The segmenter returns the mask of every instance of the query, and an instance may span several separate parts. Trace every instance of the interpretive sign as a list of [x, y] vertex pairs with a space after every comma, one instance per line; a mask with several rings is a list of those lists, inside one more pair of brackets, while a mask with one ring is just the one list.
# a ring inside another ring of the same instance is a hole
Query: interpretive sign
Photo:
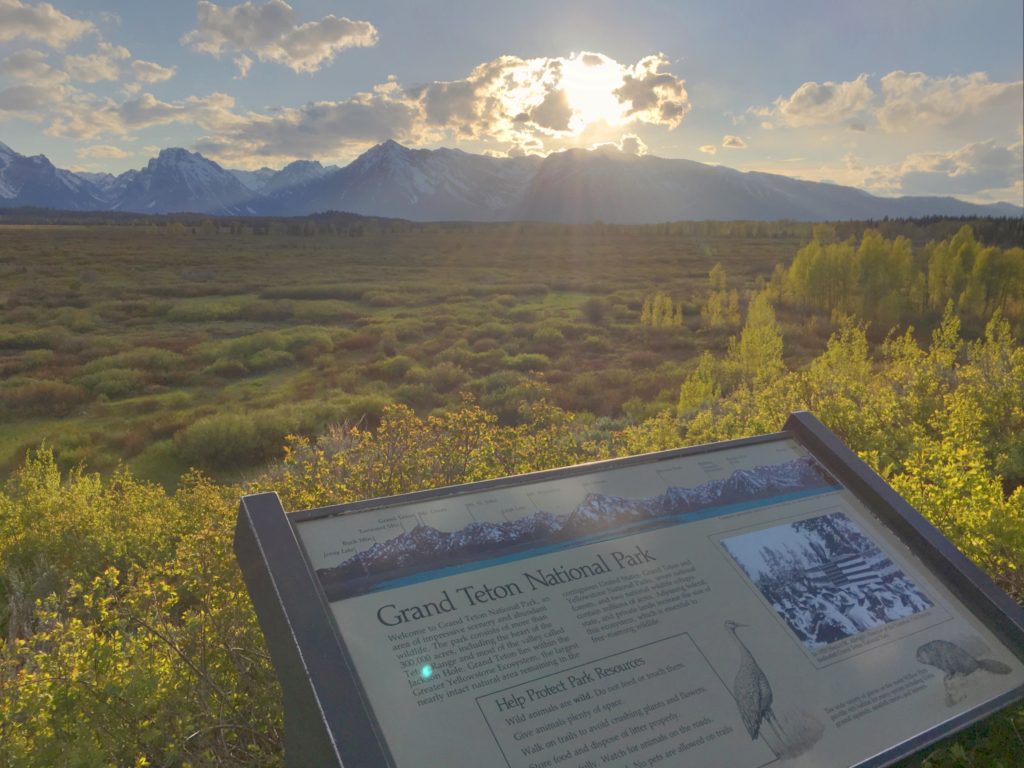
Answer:
[[798, 412], [780, 433], [394, 497], [286, 514], [275, 494], [248, 495], [241, 504], [235, 548], [285, 693], [286, 758], [290, 765], [413, 768], [569, 768], [685, 766], [879, 766], [888, 764], [1024, 696], [1024, 612], [812, 416]]

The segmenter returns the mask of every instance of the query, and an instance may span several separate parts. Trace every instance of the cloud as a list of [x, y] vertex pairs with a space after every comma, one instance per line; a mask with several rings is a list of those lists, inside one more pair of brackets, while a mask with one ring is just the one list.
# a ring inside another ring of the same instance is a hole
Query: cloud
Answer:
[[619, 149], [625, 153], [640, 156], [648, 154], [649, 148], [637, 134], [624, 134], [618, 143]]
[[677, 127], [691, 108], [685, 86], [685, 81], [666, 71], [670, 61], [662, 54], [655, 54], [644, 58], [624, 73], [622, 86], [614, 94], [628, 106], [626, 115], [646, 123], [667, 125], [670, 129]]
[[53, 67], [47, 62], [48, 55], [40, 51], [28, 49], [20, 51], [0, 60], [0, 76], [16, 82], [12, 85], [0, 89], [0, 120], [16, 118], [38, 121], [42, 120], [45, 112], [55, 104], [60, 104], [72, 89], [67, 85], [69, 78], [65, 73]]
[[741, 149], [747, 148], [746, 142], [740, 137], [733, 135], [725, 135], [722, 139], [722, 146], [726, 148]]
[[[874, 164], [849, 152], [842, 156], [842, 163], [825, 165], [793, 165], [780, 169], [760, 166], [757, 170], [819, 181], [827, 181], [861, 188], [878, 195], [950, 195], [977, 202], [1010, 201], [1024, 206], [1024, 141], [1008, 144], [988, 140], [967, 144], [949, 151], [912, 153], [897, 162]], [[794, 158], [793, 163], [802, 163], [803, 158]]]
[[972, 116], [981, 116], [990, 121], [995, 111], [1003, 111], [1019, 120], [1024, 108], [1024, 81], [1008, 82], [990, 82], [986, 73], [978, 72], [966, 76], [932, 77], [919, 72], [909, 73], [898, 70], [881, 77], [883, 104], [875, 113], [880, 125], [888, 131], [904, 131], [951, 124]]
[[121, 70], [119, 62], [131, 57], [130, 51], [122, 46], [115, 46], [105, 42], [99, 42], [97, 53], [83, 56], [75, 56], [69, 55], [64, 58], [64, 70], [72, 79], [89, 83], [95, 83], [101, 81], [114, 81], [119, 79], [121, 75]]
[[649, 148], [643, 140], [635, 134], [631, 133], [627, 133], [619, 137], [618, 140], [609, 142], [602, 142], [591, 145], [589, 149], [593, 151], [605, 151], [612, 150], [635, 156], [643, 156], [649, 154]]
[[[643, 153], [647, 146], [636, 136], [639, 125], [673, 129], [690, 108], [682, 79], [667, 70], [661, 54], [645, 57], [634, 63], [620, 63], [602, 54], [583, 52], [564, 57], [523, 58], [505, 55], [477, 65], [462, 79], [405, 85], [392, 76], [364, 92], [339, 101], [320, 101], [259, 112], [239, 110], [231, 97], [221, 93], [165, 101], [143, 90], [143, 85], [172, 77], [175, 69], [147, 61], [131, 60], [127, 50], [104, 44], [93, 55], [71, 58], [69, 70], [77, 79], [110, 79], [118, 67], [124, 80], [116, 97], [76, 88], [67, 83], [69, 76], [50, 67], [40, 52], [0, 61], [0, 66], [25, 73], [26, 85], [36, 85], [29, 75], [45, 73], [64, 82], [54, 84], [48, 92], [24, 90], [5, 93], [6, 117], [16, 116], [48, 121], [46, 134], [101, 144], [104, 137], [124, 137], [154, 126], [177, 124], [196, 127], [200, 138], [191, 146], [221, 161], [245, 166], [288, 162], [293, 159], [312, 156], [338, 161], [352, 158], [374, 144], [390, 138], [415, 147], [469, 141], [475, 150], [501, 155], [544, 154], [569, 147], [586, 147], [612, 143], [630, 153]], [[238, 55], [243, 70], [253, 62], [246, 54]]]
[[285, 162], [296, 157], [318, 156], [336, 160], [355, 155], [375, 143], [389, 139], [420, 146], [452, 140], [480, 142], [480, 150], [502, 155], [543, 154], [570, 146], [595, 146], [612, 143], [626, 151], [642, 151], [640, 144], [621, 143], [629, 128], [644, 123], [671, 129], [678, 125], [690, 107], [682, 80], [664, 69], [667, 62], [659, 55], [646, 57], [634, 64], [622, 64], [601, 54], [582, 52], [566, 57], [541, 57], [529, 59], [506, 55], [478, 65], [463, 79], [404, 86], [393, 77], [369, 90], [342, 101], [324, 101], [262, 114], [249, 114], [233, 128], [206, 136], [194, 147], [227, 163], [246, 165]]
[[234, 112], [235, 100], [227, 94], [215, 93], [205, 97], [192, 97], [170, 102], [162, 101], [148, 92], [135, 95], [119, 103], [113, 99], [99, 97], [79, 91], [65, 104], [61, 113], [55, 116], [46, 132], [49, 135], [90, 141], [106, 134], [125, 136], [136, 130], [156, 126], [180, 123], [196, 125], [208, 131], [229, 131], [248, 119]]
[[32, 85], [15, 85], [0, 90], [0, 117], [21, 117], [33, 120], [34, 113], [51, 103], [52, 94], [49, 88]]
[[112, 145], [94, 145], [92, 146], [84, 147], [77, 150], [78, 157], [85, 159], [122, 159], [131, 156], [132, 154]]
[[531, 110], [529, 114], [529, 119], [538, 126], [556, 131], [570, 131], [570, 123], [573, 113], [567, 94], [564, 90], [551, 90], [546, 96], [542, 102]]
[[239, 72], [238, 79], [244, 79], [248, 74], [253, 63], [252, 58], [244, 54], [240, 54], [239, 56], [235, 57], [234, 62], [238, 68]]
[[68, 76], [63, 72], [49, 65], [47, 54], [37, 50], [27, 49], [13, 54], [0, 61], [0, 77], [8, 77], [16, 80], [29, 81], [36, 86], [60, 84], [68, 82]]
[[699, 147], [699, 151], [703, 153], [713, 155], [717, 153], [717, 147], [714, 145], [703, 145]]
[[951, 152], [916, 153], [908, 156], [899, 167], [900, 190], [905, 194], [917, 195], [930, 194], [974, 195], [987, 190], [1009, 188], [1024, 177], [1024, 154], [1021, 142], [1008, 146], [1001, 145], [992, 140], [968, 144]]
[[282, 64], [297, 72], [313, 73], [333, 59], [337, 52], [348, 48], [374, 46], [378, 39], [378, 32], [371, 23], [328, 15], [317, 21], [298, 23], [293, 8], [283, 0], [273, 0], [260, 4], [250, 0], [235, 6], [223, 7], [207, 0], [199, 0], [197, 28], [181, 38], [181, 42], [199, 51], [217, 56], [227, 53], [250, 52], [259, 60]]
[[136, 60], [132, 62], [131, 67], [136, 80], [147, 83], [153, 83], [165, 81], [170, 79], [176, 74], [176, 67], [164, 67], [156, 63], [143, 60]]
[[771, 107], [750, 108], [749, 112], [766, 119], [761, 126], [768, 129], [778, 123], [792, 127], [844, 125], [851, 130], [863, 132], [873, 126], [889, 133], [927, 130], [971, 123], [971, 128], [988, 129], [993, 123], [1013, 125], [1024, 111], [1024, 81], [992, 82], [986, 73], [978, 72], [963, 76], [934, 77], [920, 72], [910, 73], [897, 69], [880, 78], [880, 90], [871, 89], [866, 73], [851, 81], [837, 82], [805, 82], [789, 98], [777, 98]]
[[70, 43], [88, 33], [96, 31], [95, 26], [90, 22], [74, 19], [60, 12], [49, 3], [41, 3], [33, 5], [16, 0], [0, 0], [0, 42], [6, 42], [21, 37], [43, 43], [54, 48], [63, 49]]
[[841, 82], [827, 81], [823, 83], [809, 81], [802, 84], [787, 98], [777, 97], [772, 108], [755, 108], [752, 112], [762, 117], [771, 117], [791, 127], [833, 124], [855, 119], [864, 111], [874, 97], [874, 93], [868, 84], [868, 74], [862, 74], [854, 80]]

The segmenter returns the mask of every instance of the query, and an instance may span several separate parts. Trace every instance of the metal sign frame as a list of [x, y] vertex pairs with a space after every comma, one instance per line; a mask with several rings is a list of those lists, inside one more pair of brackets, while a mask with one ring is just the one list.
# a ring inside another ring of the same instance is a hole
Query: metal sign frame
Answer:
[[[337, 768], [392, 768], [395, 764], [345, 644], [329, 608], [328, 600], [294, 528], [303, 521], [561, 478], [791, 438], [804, 447], [891, 530], [974, 615], [1020, 659], [1024, 662], [1024, 611], [936, 529], [809, 412], [792, 413], [781, 432], [666, 451], [309, 510], [286, 513], [276, 493], [258, 493], [241, 498], [234, 547], [283, 691], [286, 761], [292, 766], [333, 766]], [[1024, 685], [961, 714], [860, 763], [857, 768], [882, 768], [910, 755], [1024, 698]]]

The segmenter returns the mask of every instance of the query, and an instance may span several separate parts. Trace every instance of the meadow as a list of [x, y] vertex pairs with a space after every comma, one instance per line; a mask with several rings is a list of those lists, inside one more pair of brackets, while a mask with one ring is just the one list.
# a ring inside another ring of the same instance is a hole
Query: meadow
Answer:
[[[276, 490], [290, 510], [776, 430], [791, 410], [810, 408], [1019, 603], [1024, 597], [1024, 254], [1020, 221], [845, 222], [828, 225], [697, 222], [645, 227], [434, 224], [323, 219], [280, 222], [135, 218], [116, 225], [90, 220], [0, 226], [0, 453], [6, 478], [0, 491], [0, 756], [2, 766], [282, 766], [282, 716], [278, 688], [230, 546], [238, 497], [247, 491]], [[1023, 747], [1024, 708], [1017, 705], [904, 764], [937, 768], [1015, 765]]]
[[[136, 474], [171, 486], [192, 465], [224, 478], [236, 477], [279, 455], [284, 434], [320, 432], [327, 424], [359, 421], [373, 426], [387, 403], [402, 402], [422, 413], [457, 405], [465, 391], [510, 423], [523, 399], [535, 399], [538, 383], [564, 408], [619, 420], [641, 418], [674, 401], [686, 361], [703, 349], [724, 349], [730, 327], [707, 329], [699, 321], [711, 267], [720, 261], [732, 287], [747, 292], [800, 244], [800, 226], [773, 239], [735, 236], [683, 237], [650, 231], [510, 225], [481, 226], [433, 225], [363, 234], [234, 234], [197, 228], [107, 226], [7, 227], [0, 236], [0, 416], [0, 467], [10, 470], [42, 439], [52, 446], [65, 468], [83, 461], [91, 468], [108, 471], [123, 459]], [[643, 303], [658, 290], [671, 295], [682, 311], [682, 328], [663, 329], [641, 324]], [[801, 335], [796, 355], [824, 341], [823, 331]]]

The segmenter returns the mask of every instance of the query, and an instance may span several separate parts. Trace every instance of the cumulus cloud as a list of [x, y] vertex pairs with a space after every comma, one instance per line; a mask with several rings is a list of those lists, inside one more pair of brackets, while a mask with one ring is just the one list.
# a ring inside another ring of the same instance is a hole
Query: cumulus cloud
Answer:
[[0, 60], [0, 76], [15, 83], [0, 89], [0, 120], [17, 118], [38, 121], [43, 120], [43, 114], [55, 104], [60, 104], [72, 89], [67, 85], [69, 78], [65, 73], [51, 66], [45, 53], [32, 49], [20, 51]]
[[[638, 125], [676, 128], [690, 108], [683, 80], [667, 70], [667, 62], [660, 54], [623, 64], [601, 54], [583, 52], [564, 57], [523, 58], [505, 55], [478, 65], [462, 79], [406, 85], [392, 76], [368, 90], [339, 101], [321, 101], [260, 112], [240, 112], [231, 97], [221, 93], [166, 101], [144, 90], [143, 84], [162, 81], [174, 75], [174, 69], [148, 61], [132, 60], [127, 50], [104, 44], [94, 54], [70, 59], [68, 71], [80, 80], [112, 79], [118, 66], [123, 79], [118, 98], [70, 86], [68, 74], [55, 71], [40, 52], [5, 59], [0, 66], [25, 74], [24, 85], [36, 85], [35, 76], [47, 73], [56, 80], [49, 92], [23, 89], [4, 93], [5, 113], [48, 121], [47, 134], [100, 144], [103, 137], [126, 137], [141, 129], [170, 124], [193, 125], [203, 132], [193, 146], [223, 162], [263, 165], [313, 156], [340, 161], [358, 154], [374, 144], [389, 139], [420, 146], [456, 141], [475, 142], [475, 149], [500, 155], [543, 154], [566, 148], [612, 144], [635, 155], [646, 151], [646, 146], [636, 135]], [[238, 55], [243, 72], [253, 61], [245, 54]]]
[[253, 63], [253, 59], [245, 54], [241, 54], [233, 59], [239, 71], [238, 79], [244, 79], [248, 74]]
[[909, 73], [897, 70], [881, 77], [883, 104], [875, 113], [880, 125], [888, 131], [904, 131], [927, 126], [944, 126], [971, 116], [983, 115], [990, 116], [994, 110], [1004, 111], [1019, 120], [1024, 108], [1024, 81], [1008, 82], [990, 82], [986, 73], [979, 72], [964, 76], [932, 77], [920, 72]]
[[615, 93], [623, 103], [628, 105], [626, 115], [646, 123], [666, 125], [671, 128], [677, 127], [691, 108], [684, 81], [667, 71], [670, 61], [662, 54], [656, 54], [645, 58], [623, 73], [623, 84]]
[[77, 154], [80, 158], [87, 159], [122, 159], [131, 156], [132, 153], [127, 152], [120, 148], [112, 145], [94, 145], [78, 149]]
[[821, 83], [810, 81], [803, 83], [788, 98], [778, 97], [772, 107], [753, 109], [754, 114], [764, 117], [772, 117], [786, 125], [795, 127], [841, 123], [855, 119], [865, 110], [875, 95], [868, 83], [868, 74], [862, 74], [854, 80], [839, 82], [828, 81]]
[[[198, 20], [196, 29], [183, 36], [181, 41], [199, 51], [217, 56], [227, 53], [252, 53], [257, 59], [282, 64], [297, 72], [314, 72], [333, 59], [337, 52], [348, 48], [374, 46], [379, 34], [371, 23], [328, 15], [316, 21], [298, 23], [294, 9], [283, 0], [273, 0], [260, 4], [250, 0], [234, 6], [220, 6], [208, 0], [200, 0], [198, 4]], [[239, 67], [243, 74], [249, 69], [247, 65]]]
[[165, 67], [153, 62], [142, 60], [136, 60], [132, 62], [131, 66], [135, 79], [141, 82], [148, 83], [153, 83], [165, 81], [170, 79], [176, 74], [176, 67]]
[[625, 154], [637, 156], [643, 156], [649, 153], [649, 148], [643, 140], [635, 134], [631, 133], [627, 133], [619, 137], [618, 140], [609, 142], [601, 142], [590, 146], [589, 150], [604, 151], [614, 150]]
[[852, 130], [862, 132], [873, 126], [889, 133], [934, 129], [965, 123], [974, 118], [973, 127], [989, 126], [995, 121], [1018, 121], [1024, 109], [1024, 81], [992, 82], [986, 73], [978, 72], [963, 76], [934, 77], [923, 73], [897, 70], [880, 77], [880, 89], [873, 89], [864, 73], [854, 80], [841, 82], [806, 82], [787, 98], [777, 98], [771, 107], [751, 108], [750, 113], [765, 119], [761, 127], [768, 128], [780, 123], [791, 127], [843, 125]]
[[136, 130], [155, 126], [179, 123], [193, 124], [209, 131], [228, 131], [245, 122], [247, 118], [234, 112], [235, 100], [227, 94], [215, 93], [205, 97], [193, 97], [169, 102], [160, 100], [148, 92], [134, 95], [122, 102], [85, 93], [79, 92], [69, 99], [61, 114], [55, 116], [47, 130], [48, 135], [84, 140], [91, 140], [107, 134], [125, 136]]
[[129, 50], [121, 46], [115, 46], [105, 42], [99, 42], [97, 53], [81, 56], [67, 55], [64, 60], [64, 70], [72, 79], [89, 83], [95, 83], [101, 81], [114, 81], [119, 79], [121, 75], [121, 70], [119, 62], [132, 57]]
[[27, 49], [13, 54], [0, 61], [0, 77], [7, 77], [12, 79], [31, 82], [37, 86], [58, 84], [68, 82], [68, 76], [63, 72], [52, 67], [48, 62], [48, 55], [38, 50]]
[[1001, 145], [992, 140], [968, 144], [954, 151], [942, 153], [938, 152], [912, 154], [905, 159], [899, 169], [900, 185], [902, 193], [911, 195], [934, 194], [973, 195], [985, 190], [1008, 188], [1024, 177], [1024, 154], [1021, 142], [1008, 146]]
[[841, 163], [822, 166], [792, 166], [784, 169], [758, 168], [762, 170], [819, 181], [828, 181], [862, 188], [872, 193], [884, 195], [951, 195], [976, 202], [1011, 201], [1018, 205], [1024, 204], [1024, 142], [1009, 144], [986, 140], [970, 143], [948, 151], [912, 153], [893, 163], [875, 163], [849, 152], [843, 155]]
[[638, 136], [634, 134], [625, 134], [620, 139], [618, 143], [619, 149], [625, 153], [640, 156], [648, 154], [649, 149], [645, 142]]
[[39, 119], [34, 114], [49, 104], [53, 94], [49, 88], [32, 85], [24, 84], [0, 89], [0, 117], [21, 117], [29, 119]]
[[747, 144], [741, 137], [733, 135], [725, 135], [722, 139], [722, 146], [726, 148], [741, 149], [747, 148]]
[[714, 145], [703, 145], [699, 147], [699, 151], [703, 153], [713, 155], [717, 153], [717, 147]]
[[0, 42], [23, 38], [44, 43], [52, 48], [63, 49], [70, 43], [86, 34], [97, 30], [91, 22], [74, 19], [60, 12], [49, 3], [44, 2], [34, 5], [17, 0], [0, 0]]
[[548, 92], [543, 101], [529, 112], [529, 119], [538, 126], [556, 131], [570, 131], [570, 121], [573, 115], [573, 111], [569, 101], [567, 93], [563, 90], [553, 90]]
[[251, 114], [227, 132], [205, 136], [195, 147], [225, 162], [236, 164], [264, 164], [313, 155], [335, 159], [355, 154], [378, 142], [389, 139], [421, 145], [450, 140], [481, 142], [484, 150], [503, 155], [542, 154], [569, 146], [595, 146], [611, 143], [630, 152], [644, 151], [641, 145], [623, 141], [631, 126], [647, 123], [671, 129], [678, 125], [690, 107], [682, 80], [666, 70], [667, 62], [661, 55], [647, 57], [634, 64], [623, 64], [600, 54], [583, 52], [566, 57], [523, 58], [506, 55], [478, 65], [463, 79], [404, 86], [392, 77], [370, 90], [342, 101], [323, 101], [261, 115]]

